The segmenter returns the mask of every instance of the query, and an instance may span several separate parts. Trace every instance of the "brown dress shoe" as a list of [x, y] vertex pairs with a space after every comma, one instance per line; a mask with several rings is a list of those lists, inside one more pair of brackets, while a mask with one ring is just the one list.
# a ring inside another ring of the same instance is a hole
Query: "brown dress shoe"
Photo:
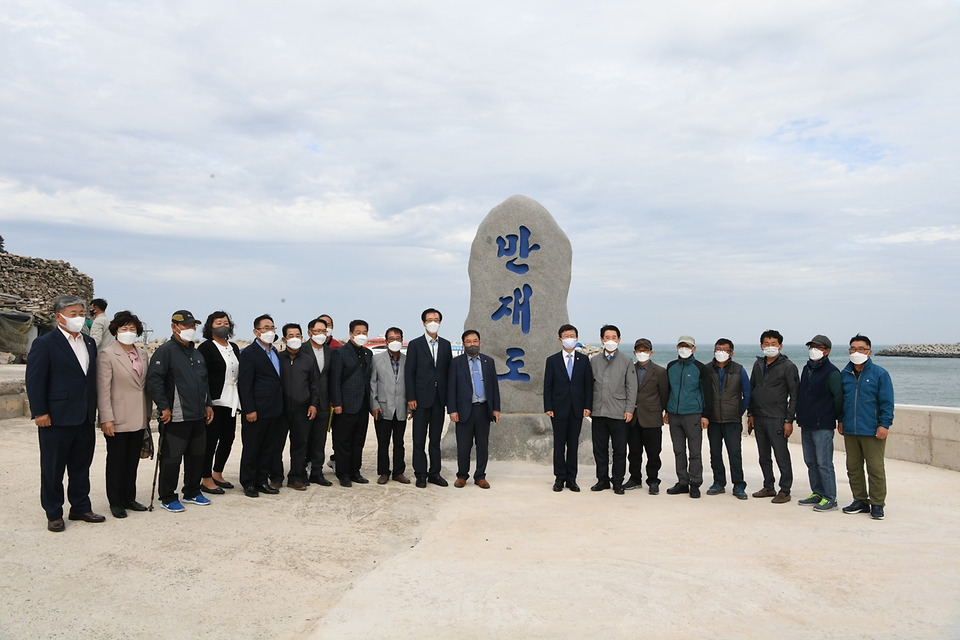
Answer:
[[767, 488], [763, 488], [751, 495], [755, 498], [761, 498], [772, 497], [776, 495], [776, 492], [772, 489]]
[[791, 499], [791, 495], [780, 490], [776, 495], [771, 501], [773, 503], [780, 504], [789, 502]]
[[461, 488], [465, 487], [466, 483], [466, 480], [458, 477], [454, 482], [454, 486], [457, 488]]
[[306, 486], [303, 482], [297, 481], [292, 482], [288, 481], [287, 485], [288, 487], [298, 491], [306, 491]]
[[382, 485], [386, 485], [390, 478], [389, 474], [380, 474], [377, 480], [377, 484]]
[[48, 530], [52, 532], [63, 532], [65, 529], [65, 524], [62, 517], [57, 519], [48, 521]]
[[399, 474], [394, 474], [392, 479], [403, 484], [410, 484], [410, 480], [403, 474], [401, 473]]
[[269, 484], [270, 487], [274, 489], [279, 490], [282, 488], [282, 480], [280, 481], [274, 481], [276, 482], [271, 481]]
[[491, 488], [489, 482], [485, 479], [479, 479], [481, 480], [476, 480], [475, 483], [477, 485], [482, 489], [487, 489]]
[[80, 520], [91, 523], [101, 523], [106, 521], [105, 516], [104, 516], [91, 511], [81, 514], [70, 512], [68, 516], [68, 520]]

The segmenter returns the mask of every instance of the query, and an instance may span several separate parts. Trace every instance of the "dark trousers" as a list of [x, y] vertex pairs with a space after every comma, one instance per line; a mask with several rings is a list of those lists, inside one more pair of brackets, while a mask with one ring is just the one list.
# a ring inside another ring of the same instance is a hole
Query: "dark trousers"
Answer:
[[[596, 473], [598, 481], [605, 482], [612, 482], [614, 487], [622, 486], [626, 470], [627, 436], [627, 426], [624, 420], [604, 417], [592, 417], [592, 432], [593, 450], [596, 463]], [[612, 475], [609, 471], [609, 447], [612, 440], [613, 456]]]
[[554, 440], [553, 468], [556, 479], [562, 481], [575, 481], [578, 473], [578, 458], [579, 440], [581, 432], [583, 419], [582, 413], [578, 414], [571, 407], [564, 418], [551, 418]]
[[312, 422], [307, 444], [308, 454], [308, 460], [310, 464], [310, 478], [318, 478], [323, 476], [323, 467], [325, 460], [325, 449], [327, 438], [327, 431], [330, 418], [330, 412], [328, 408], [318, 411], [316, 418]]
[[759, 455], [759, 462], [763, 476], [763, 486], [767, 489], [773, 489], [775, 482], [771, 453], [771, 449], [776, 459], [780, 474], [780, 491], [790, 495], [793, 480], [792, 465], [788, 444], [788, 440], [783, 431], [784, 421], [778, 418], [769, 418], [754, 416], [754, 429]]
[[161, 426], [160, 463], [158, 486], [158, 496], [162, 502], [168, 503], [179, 498], [176, 489], [180, 475], [181, 459], [183, 463], [183, 481], [182, 494], [184, 498], [192, 498], [199, 494], [203, 460], [206, 444], [204, 420], [173, 422]]
[[282, 483], [284, 478], [283, 453], [286, 446], [288, 434], [290, 429], [290, 423], [286, 416], [282, 416], [269, 436], [272, 440], [270, 447], [269, 480], [276, 483]]
[[282, 416], [271, 418], [260, 418], [255, 422], [248, 422], [244, 416], [241, 421], [241, 431], [242, 447], [240, 466], [240, 481], [243, 488], [258, 487], [267, 483], [270, 471], [274, 443], [277, 439], [276, 431], [282, 431], [284, 421]]
[[76, 513], [86, 513], [92, 510], [89, 494], [90, 488], [89, 469], [93, 459], [95, 447], [95, 430], [92, 423], [86, 423], [82, 425], [67, 427], [60, 426], [38, 427], [41, 471], [41, 504], [49, 520], [55, 520], [63, 517], [63, 504], [64, 500], [63, 477], [66, 470], [69, 474], [67, 494], [71, 507], [70, 511]]
[[377, 471], [378, 475], [391, 474], [389, 448], [392, 437], [393, 445], [393, 464], [392, 475], [403, 474], [405, 470], [404, 457], [405, 453], [403, 440], [406, 424], [406, 419], [379, 419], [375, 420], [375, 428], [378, 442]]
[[[288, 482], [307, 482], [306, 469], [309, 437], [315, 420], [307, 419], [307, 411], [310, 406], [303, 406], [287, 413], [285, 417], [285, 422], [289, 431], [290, 447], [289, 451], [290, 461], [290, 468], [287, 478]], [[282, 461], [280, 461], [280, 478], [282, 478]], [[278, 456], [274, 455], [274, 471]]]
[[335, 469], [337, 477], [341, 479], [349, 478], [360, 474], [362, 462], [362, 453], [368, 428], [369, 415], [364, 406], [359, 413], [343, 413], [334, 415], [332, 424], [333, 444], [335, 456]]
[[710, 422], [708, 428], [708, 436], [710, 451], [710, 461], [713, 474], [713, 484], [722, 487], [726, 487], [726, 472], [723, 461], [722, 451], [725, 444], [729, 460], [731, 481], [734, 489], [746, 489], [746, 484], [744, 477], [742, 462], [742, 426], [741, 422], [722, 423]]
[[[675, 459], [677, 477], [680, 484], [699, 487], [702, 483], [702, 439], [701, 414], [669, 414], [669, 425]], [[689, 448], [689, 462], [686, 456]]]
[[105, 468], [106, 492], [110, 507], [121, 507], [136, 500], [136, 480], [145, 431], [142, 429], [134, 432], [117, 432], [112, 436], [104, 436], [107, 450]]
[[456, 431], [458, 466], [457, 478], [468, 479], [473, 446], [476, 442], [476, 470], [473, 477], [475, 481], [484, 479], [488, 458], [490, 423], [486, 403], [473, 405], [468, 419], [456, 423]]
[[629, 478], [639, 485], [642, 485], [642, 459], [645, 451], [647, 457], [646, 472], [648, 486], [660, 485], [659, 472], [662, 465], [661, 459], [662, 445], [662, 427], [648, 428], [636, 424], [628, 427], [628, 444]]
[[[416, 478], [436, 477], [440, 475], [441, 465], [441, 457], [440, 442], [444, 419], [444, 403], [439, 398], [435, 398], [432, 406], [426, 409], [419, 406], [413, 413], [413, 465]], [[426, 447], [429, 434], [429, 469], [427, 465], [427, 454]]]
[[222, 473], [235, 441], [236, 425], [236, 415], [231, 415], [232, 409], [228, 407], [213, 406], [214, 417], [210, 424], [206, 426], [206, 447], [203, 462], [202, 477], [207, 478], [212, 477], [212, 472]]

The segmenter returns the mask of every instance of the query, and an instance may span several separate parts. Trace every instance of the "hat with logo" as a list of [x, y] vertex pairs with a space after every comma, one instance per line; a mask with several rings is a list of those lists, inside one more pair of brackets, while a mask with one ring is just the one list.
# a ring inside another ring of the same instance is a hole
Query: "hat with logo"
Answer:
[[195, 318], [191, 312], [186, 310], [178, 310], [172, 315], [171, 319], [172, 323], [189, 325], [190, 324], [200, 324], [200, 321], [195, 319]]

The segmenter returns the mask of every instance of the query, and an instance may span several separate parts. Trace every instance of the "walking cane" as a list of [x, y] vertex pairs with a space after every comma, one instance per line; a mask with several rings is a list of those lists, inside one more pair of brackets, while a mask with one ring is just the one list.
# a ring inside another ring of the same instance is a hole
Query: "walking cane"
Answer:
[[164, 431], [162, 423], [158, 419], [158, 429], [159, 433], [157, 449], [155, 454], [156, 458], [155, 470], [151, 492], [151, 497], [148, 511], [152, 512], [154, 507], [153, 507], [158, 475], [160, 461], [160, 457], [162, 449], [162, 443], [164, 439]]

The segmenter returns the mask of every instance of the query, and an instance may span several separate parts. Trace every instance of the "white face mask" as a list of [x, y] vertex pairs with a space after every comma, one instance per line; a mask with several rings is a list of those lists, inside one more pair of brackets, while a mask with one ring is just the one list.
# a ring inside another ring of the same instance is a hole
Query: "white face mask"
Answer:
[[186, 342], [192, 342], [194, 339], [197, 331], [193, 328], [189, 328], [187, 329], [181, 329], [179, 336], [182, 341]]
[[401, 351], [402, 346], [402, 342], [398, 341], [392, 341], [388, 343], [387, 348], [392, 352], [396, 353]]
[[724, 351], [719, 350], [715, 352], [714, 356], [717, 362], [722, 363], [726, 362], [730, 359], [730, 355]]
[[777, 347], [764, 347], [762, 350], [765, 357], [772, 358], [778, 356], [781, 350]]
[[562, 338], [562, 345], [564, 349], [571, 350], [575, 348], [578, 342], [578, 338]]
[[648, 352], [637, 352], [634, 354], [639, 363], [645, 363], [649, 361], [651, 356]]
[[86, 319], [82, 316], [68, 318], [60, 314], [64, 321], [63, 323], [66, 330], [72, 333], [79, 333], [84, 326]]
[[123, 331], [117, 333], [116, 340], [120, 343], [124, 345], [131, 345], [135, 343], [137, 339], [137, 332]]
[[299, 338], [291, 338], [286, 340], [286, 344], [289, 349], [296, 350], [300, 349], [302, 345], [302, 340]]
[[272, 344], [275, 340], [276, 334], [274, 331], [266, 331], [260, 333], [259, 340], [268, 345]]
[[365, 334], [360, 334], [352, 337], [353, 342], [358, 346], [363, 346], [368, 342], [368, 338]]
[[322, 346], [326, 340], [326, 334], [322, 333], [311, 336], [312, 341], [319, 346]]
[[425, 324], [425, 328], [428, 333], [435, 335], [438, 333], [440, 327], [440, 323], [431, 321]]
[[689, 358], [693, 353], [692, 349], [688, 347], [679, 347], [677, 350], [679, 357], [683, 359]]
[[813, 361], [818, 361], [823, 358], [824, 352], [819, 349], [815, 348], [809, 348], [809, 359]]
[[603, 344], [604, 349], [609, 352], [613, 352], [618, 349], [619, 343], [615, 341], [611, 340], [606, 340]]
[[849, 358], [852, 363], [856, 365], [861, 365], [865, 363], [869, 358], [870, 355], [858, 352], [854, 352], [849, 355]]

